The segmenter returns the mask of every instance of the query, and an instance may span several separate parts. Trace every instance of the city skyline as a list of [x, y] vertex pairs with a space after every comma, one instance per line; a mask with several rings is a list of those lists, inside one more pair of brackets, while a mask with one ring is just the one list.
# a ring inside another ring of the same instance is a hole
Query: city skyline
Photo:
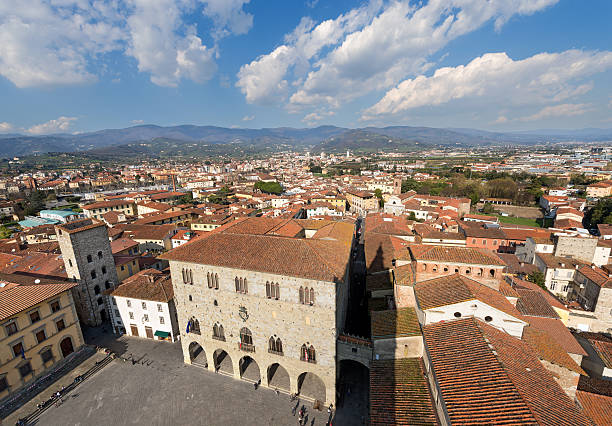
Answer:
[[140, 2], [40, 1], [28, 6], [8, 0], [0, 6], [0, 94], [7, 100], [0, 108], [0, 132], [32, 134], [69, 133], [130, 126], [145, 123], [164, 125], [190, 124], [253, 128], [286, 126], [307, 127], [328, 124], [349, 127], [400, 125], [443, 127], [468, 127], [499, 131], [547, 128], [611, 127], [612, 110], [610, 37], [605, 20], [612, 8], [606, 1], [592, 2], [588, 10], [568, 0], [489, 2], [485, 7], [472, 1], [389, 2], [319, 1], [290, 2], [226, 1], [203, 1], [159, 2], [153, 9]]

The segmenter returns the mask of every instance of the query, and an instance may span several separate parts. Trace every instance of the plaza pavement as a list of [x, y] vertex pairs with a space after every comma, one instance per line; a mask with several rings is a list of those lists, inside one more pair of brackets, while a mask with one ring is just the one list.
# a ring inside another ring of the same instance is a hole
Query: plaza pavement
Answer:
[[[116, 339], [110, 335], [93, 336], [89, 343], [109, 347], [129, 361], [115, 360], [101, 371], [84, 382], [67, 397], [61, 406], [51, 408], [43, 413], [34, 424], [41, 425], [204, 425], [297, 425], [297, 414], [293, 416], [292, 409], [297, 404], [290, 401], [286, 394], [277, 395], [273, 390], [262, 388], [255, 390], [252, 384], [234, 379], [183, 363], [180, 343], [161, 342], [124, 336]], [[346, 411], [338, 410], [333, 425], [363, 425], [368, 409], [362, 404], [346, 403]], [[308, 425], [324, 425], [328, 419], [327, 409], [320, 411], [312, 409], [312, 404], [304, 403], [307, 408]]]

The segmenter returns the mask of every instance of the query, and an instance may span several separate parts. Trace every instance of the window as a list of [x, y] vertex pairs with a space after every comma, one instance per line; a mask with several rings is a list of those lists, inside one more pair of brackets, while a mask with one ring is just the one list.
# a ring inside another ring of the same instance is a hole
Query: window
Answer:
[[102, 274], [106, 274], [107, 273], [107, 269], [106, 266], [102, 266], [101, 268]]
[[131, 301], [129, 300], [127, 300], [127, 306], [129, 307], [133, 306], [131, 304]]
[[224, 329], [222, 325], [216, 323], [216, 324], [213, 325], [213, 339], [224, 341], [225, 341]]
[[188, 325], [189, 332], [200, 335], [200, 329], [199, 322], [197, 319], [193, 318], [189, 320]]
[[215, 273], [214, 278], [215, 285], [215, 289], [219, 290], [219, 280], [218, 275], [219, 274]]
[[59, 301], [52, 301], [50, 305], [52, 313], [58, 312], [61, 309]]
[[34, 311], [29, 314], [30, 316], [31, 323], [33, 323], [37, 322], [41, 319], [40, 315], [38, 311]]
[[91, 272], [91, 278], [94, 279], [95, 279], [97, 275], [96, 276], [96, 272], [97, 271], [93, 270]]
[[487, 240], [483, 239], [482, 242], [483, 245], [487, 245]]
[[94, 294], [96, 295], [100, 294], [100, 288], [97, 284], [94, 288]]
[[316, 353], [314, 348], [312, 345], [308, 346], [308, 344], [303, 344], [301, 348], [301, 353], [300, 360], [312, 363], [316, 363]]
[[130, 319], [134, 319], [134, 314], [133, 312], [129, 312], [129, 317]]
[[141, 305], [143, 310], [147, 310], [147, 306], [146, 302], [141, 302]]
[[492, 317], [490, 316], [485, 316], [485, 318], [484, 318], [486, 322], [490, 322], [492, 321]]
[[455, 312], [454, 315], [456, 318], [459, 318], [463, 315], [459, 312]]
[[193, 285], [193, 277], [192, 270], [183, 268], [182, 271], [182, 275], [183, 283]]
[[97, 305], [100, 306], [103, 304], [103, 300], [102, 297], [99, 297], [97, 300]]
[[474, 237], [472, 240], [472, 244], [476, 244], [476, 240]]
[[115, 316], [120, 317], [120, 313], [119, 310], [116, 309], [114, 310]]
[[266, 285], [266, 296], [267, 298], [271, 298], [271, 285], [267, 280]]
[[72, 267], [73, 265], [71, 260], [69, 259], [68, 258], [69, 267]]
[[144, 314], [143, 317], [144, 322], [149, 322], [149, 318], [148, 314]]
[[45, 363], [53, 359], [53, 353], [51, 349], [52, 348], [49, 348], [41, 352], [41, 356], [43, 363]]
[[22, 378], [32, 373], [32, 368], [30, 362], [28, 361], [19, 367], [19, 371], [20, 373]]
[[124, 271], [125, 267], [122, 265], [120, 268], [121, 271]]
[[213, 288], [214, 284], [213, 283], [213, 277], [212, 277], [210, 272], [207, 272], [207, 280], [208, 288]]
[[157, 308], [158, 312], [163, 312], [163, 308], [162, 304], [157, 304]]
[[105, 282], [105, 288], [108, 289], [111, 287], [110, 283], [107, 279]]
[[496, 246], [498, 242], [496, 241], [498, 240], [494, 240], [493, 243], [494, 246]]
[[235, 284], [236, 292], [244, 294], [247, 294], [248, 292], [247, 279], [245, 278], [241, 278], [235, 277]]
[[241, 345], [245, 345], [252, 346], [253, 344], [252, 334], [250, 330], [248, 328], [244, 327], [240, 330], [240, 341]]
[[4, 391], [4, 390], [8, 389], [8, 383], [5, 375], [4, 377], [0, 377], [0, 392]]
[[314, 303], [314, 289], [312, 288], [310, 288], [310, 305], [313, 305]]
[[273, 298], [277, 300], [280, 298], [279, 285], [278, 283], [274, 283], [266, 282], [266, 297], [269, 298]]
[[194, 300], [193, 299], [191, 295], [190, 296], [189, 294], [188, 299], [190, 302]]
[[552, 291], [556, 289], [556, 282], [554, 281], [552, 281], [550, 285], [550, 290]]
[[165, 318], [162, 316], [160, 316], [159, 319], [159, 324], [165, 324]]
[[87, 262], [90, 263], [93, 261], [92, 257], [91, 255], [87, 255]]
[[269, 353], [277, 354], [282, 355], [283, 351], [282, 346], [282, 342], [280, 338], [273, 336], [269, 338]]
[[58, 332], [64, 329], [65, 329], [65, 323], [63, 319], [59, 319], [61, 320], [56, 321], [56, 325]]
[[99, 259], [102, 259], [103, 255], [102, 251], [98, 251], [97, 255]]
[[15, 334], [17, 331], [17, 326], [16, 322], [13, 321], [6, 324], [5, 325], [5, 329], [7, 333], [8, 336]]
[[12, 348], [14, 356], [15, 357], [21, 356], [22, 351], [24, 351], [23, 343], [21, 342], [18, 343], [12, 346]]
[[299, 300], [302, 305], [304, 302], [304, 291], [303, 287], [300, 287], [299, 292]]
[[490, 269], [489, 274], [490, 272], [490, 277], [495, 277], [495, 271], [494, 269]]
[[44, 329], [39, 331], [35, 334], [37, 342], [40, 343], [46, 340], [46, 334]]

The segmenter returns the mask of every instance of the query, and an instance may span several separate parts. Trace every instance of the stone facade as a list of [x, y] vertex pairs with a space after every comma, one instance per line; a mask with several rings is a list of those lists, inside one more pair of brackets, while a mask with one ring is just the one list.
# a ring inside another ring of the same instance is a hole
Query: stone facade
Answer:
[[[185, 363], [192, 363], [193, 348], [199, 345], [203, 351], [198, 356], [199, 363], [214, 371], [219, 367], [219, 354], [224, 350], [231, 360], [233, 378], [244, 378], [241, 369], [245, 357], [252, 359], [258, 368], [262, 385], [293, 393], [302, 391], [300, 382], [304, 377], [304, 373], [309, 373], [308, 380], [315, 374], [325, 386], [324, 393], [309, 395], [301, 393], [303, 397], [321, 400], [327, 403], [336, 403], [336, 344], [338, 333], [344, 325], [349, 274], [347, 270], [347, 282], [336, 283], [223, 267], [170, 260], [170, 265], [180, 330], [186, 331], [188, 322], [198, 320], [200, 334], [194, 333], [190, 324], [191, 332], [184, 334], [181, 340]], [[310, 305], [300, 304], [300, 287], [314, 289], [314, 303]], [[313, 346], [316, 352], [316, 363], [301, 360], [301, 348], [304, 344], [308, 347]], [[266, 282], [279, 283], [279, 299], [266, 297]], [[252, 333], [252, 345], [241, 346], [240, 330], [246, 327]], [[269, 341], [271, 337], [282, 340], [282, 354], [269, 351]], [[248, 292], [244, 294], [236, 291], [235, 278], [246, 279]], [[219, 289], [208, 287], [208, 273], [215, 274]], [[223, 326], [224, 339], [212, 336], [215, 324]], [[286, 372], [289, 377], [284, 382], [275, 379], [275, 369]], [[190, 271], [191, 279], [183, 280], [183, 270]], [[250, 376], [251, 380], [257, 380], [256, 376]]]
[[106, 227], [102, 224], [97, 224], [90, 219], [84, 219], [56, 227], [56, 233], [68, 277], [80, 284], [72, 290], [79, 317], [82, 323], [92, 326], [98, 326], [108, 319], [102, 293], [107, 289], [114, 288], [119, 282]]
[[439, 262], [418, 260], [414, 266], [416, 282], [419, 282], [450, 275], [458, 273], [498, 291], [500, 282], [503, 278], [503, 272], [504, 266], [498, 265], [467, 264], [448, 262]]
[[566, 236], [558, 236], [554, 255], [559, 257], [568, 256], [588, 263], [592, 263], [595, 257], [595, 252], [597, 248], [598, 240], [597, 238], [590, 238]]

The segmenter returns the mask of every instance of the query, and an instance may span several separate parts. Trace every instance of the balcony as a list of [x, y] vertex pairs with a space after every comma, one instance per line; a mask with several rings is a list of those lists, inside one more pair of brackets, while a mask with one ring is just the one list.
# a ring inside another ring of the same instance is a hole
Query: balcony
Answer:
[[255, 351], [255, 347], [253, 344], [243, 343], [238, 343], [238, 349], [246, 352], [250, 352], [254, 353]]

